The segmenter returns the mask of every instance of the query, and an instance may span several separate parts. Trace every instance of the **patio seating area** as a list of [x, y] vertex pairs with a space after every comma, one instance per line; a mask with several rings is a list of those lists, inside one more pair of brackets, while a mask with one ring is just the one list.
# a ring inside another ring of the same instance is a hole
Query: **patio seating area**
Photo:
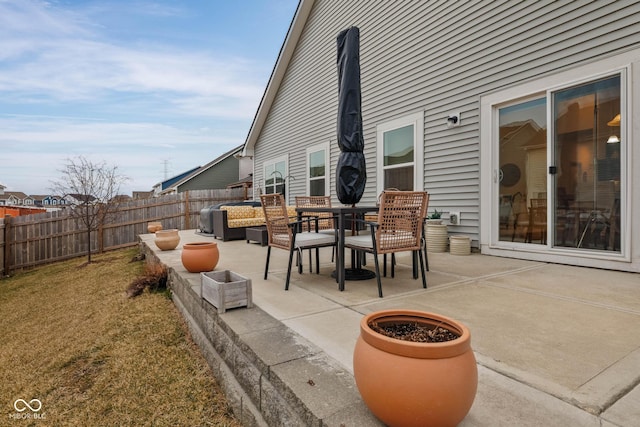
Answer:
[[218, 242], [221, 257], [216, 270], [230, 270], [252, 279], [254, 308], [231, 309], [222, 314], [199, 297], [200, 275], [187, 272], [180, 263], [181, 245], [187, 242], [215, 240], [191, 230], [180, 231], [181, 243], [175, 251], [158, 251], [151, 234], [140, 236], [143, 251], [170, 267], [173, 297], [235, 409], [241, 408], [244, 425], [380, 425], [361, 400], [352, 377], [352, 355], [362, 314], [384, 309], [405, 308], [435, 312], [457, 319], [470, 328], [479, 374], [478, 392], [473, 407], [460, 426], [633, 426], [640, 417], [640, 333], [640, 275], [479, 255], [457, 256], [446, 253], [429, 253], [428, 289], [414, 279], [411, 253], [396, 255], [395, 278], [382, 277], [385, 296], [379, 299], [375, 280], [347, 281], [342, 292], [330, 274], [335, 269], [330, 248], [321, 252], [320, 274], [292, 271], [289, 291], [284, 290], [289, 254], [285, 251], [272, 251], [268, 280], [263, 278], [267, 247], [244, 241]]

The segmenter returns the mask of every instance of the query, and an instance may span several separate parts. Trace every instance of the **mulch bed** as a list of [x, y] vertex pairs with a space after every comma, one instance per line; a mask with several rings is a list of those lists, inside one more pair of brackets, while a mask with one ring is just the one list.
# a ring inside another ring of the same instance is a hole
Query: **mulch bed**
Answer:
[[376, 332], [389, 337], [401, 340], [416, 342], [425, 342], [430, 343], [451, 341], [459, 338], [459, 335], [447, 329], [440, 326], [426, 326], [415, 322], [411, 323], [407, 322], [399, 323], [382, 323], [372, 322], [368, 326]]

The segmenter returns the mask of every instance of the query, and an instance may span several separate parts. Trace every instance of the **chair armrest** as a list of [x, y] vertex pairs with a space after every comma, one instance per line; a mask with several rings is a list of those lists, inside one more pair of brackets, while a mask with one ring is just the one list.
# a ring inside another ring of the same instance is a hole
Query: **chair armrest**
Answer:
[[352, 221], [357, 223], [362, 224], [366, 227], [368, 226], [371, 228], [371, 232], [374, 233], [375, 229], [379, 227], [378, 223], [374, 221], [368, 221], [363, 219], [355, 218], [357, 219], [352, 219]]
[[215, 208], [212, 212], [213, 218], [213, 230], [215, 235], [223, 236], [226, 229], [228, 225], [227, 222], [227, 210], [215, 210]]
[[294, 233], [298, 233], [302, 224], [306, 223], [310, 226], [312, 220], [315, 224], [315, 229], [317, 234], [318, 230], [318, 225], [320, 220], [325, 220], [332, 219], [337, 220], [337, 214], [329, 217], [321, 217], [317, 215], [303, 215], [301, 220], [296, 217], [296, 221], [290, 221], [289, 224], [290, 227], [297, 226], [293, 228]]

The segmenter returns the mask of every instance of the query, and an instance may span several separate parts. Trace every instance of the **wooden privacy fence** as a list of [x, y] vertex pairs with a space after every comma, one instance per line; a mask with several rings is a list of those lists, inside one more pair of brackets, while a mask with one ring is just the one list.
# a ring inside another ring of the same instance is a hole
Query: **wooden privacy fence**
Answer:
[[91, 234], [91, 242], [87, 241], [87, 233], [83, 223], [64, 210], [14, 217], [0, 218], [0, 271], [3, 277], [15, 270], [86, 255], [90, 244], [92, 253], [132, 246], [138, 244], [138, 235], [147, 233], [147, 222], [160, 221], [165, 229], [177, 229], [181, 230], [198, 228], [201, 209], [223, 202], [240, 201], [244, 199], [244, 191], [240, 188], [227, 190], [193, 190], [177, 194], [122, 203], [109, 221]]

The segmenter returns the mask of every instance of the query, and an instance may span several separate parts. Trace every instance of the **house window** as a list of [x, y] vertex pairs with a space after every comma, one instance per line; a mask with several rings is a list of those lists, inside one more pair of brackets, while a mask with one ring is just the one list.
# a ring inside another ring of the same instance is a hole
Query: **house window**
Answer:
[[329, 186], [328, 168], [329, 160], [328, 162], [329, 148], [328, 143], [316, 146], [307, 149], [307, 194], [311, 196], [324, 196], [329, 194], [328, 186]]
[[264, 163], [264, 171], [263, 190], [264, 194], [270, 194], [279, 193], [285, 195], [286, 199], [286, 192], [285, 183], [288, 173], [288, 162], [286, 156], [282, 156], [275, 159], [273, 159]]
[[378, 192], [390, 188], [394, 188], [405, 191], [422, 190], [423, 186], [423, 151], [424, 139], [423, 112], [391, 121], [377, 126], [378, 155], [377, 162], [379, 174], [377, 182]]

